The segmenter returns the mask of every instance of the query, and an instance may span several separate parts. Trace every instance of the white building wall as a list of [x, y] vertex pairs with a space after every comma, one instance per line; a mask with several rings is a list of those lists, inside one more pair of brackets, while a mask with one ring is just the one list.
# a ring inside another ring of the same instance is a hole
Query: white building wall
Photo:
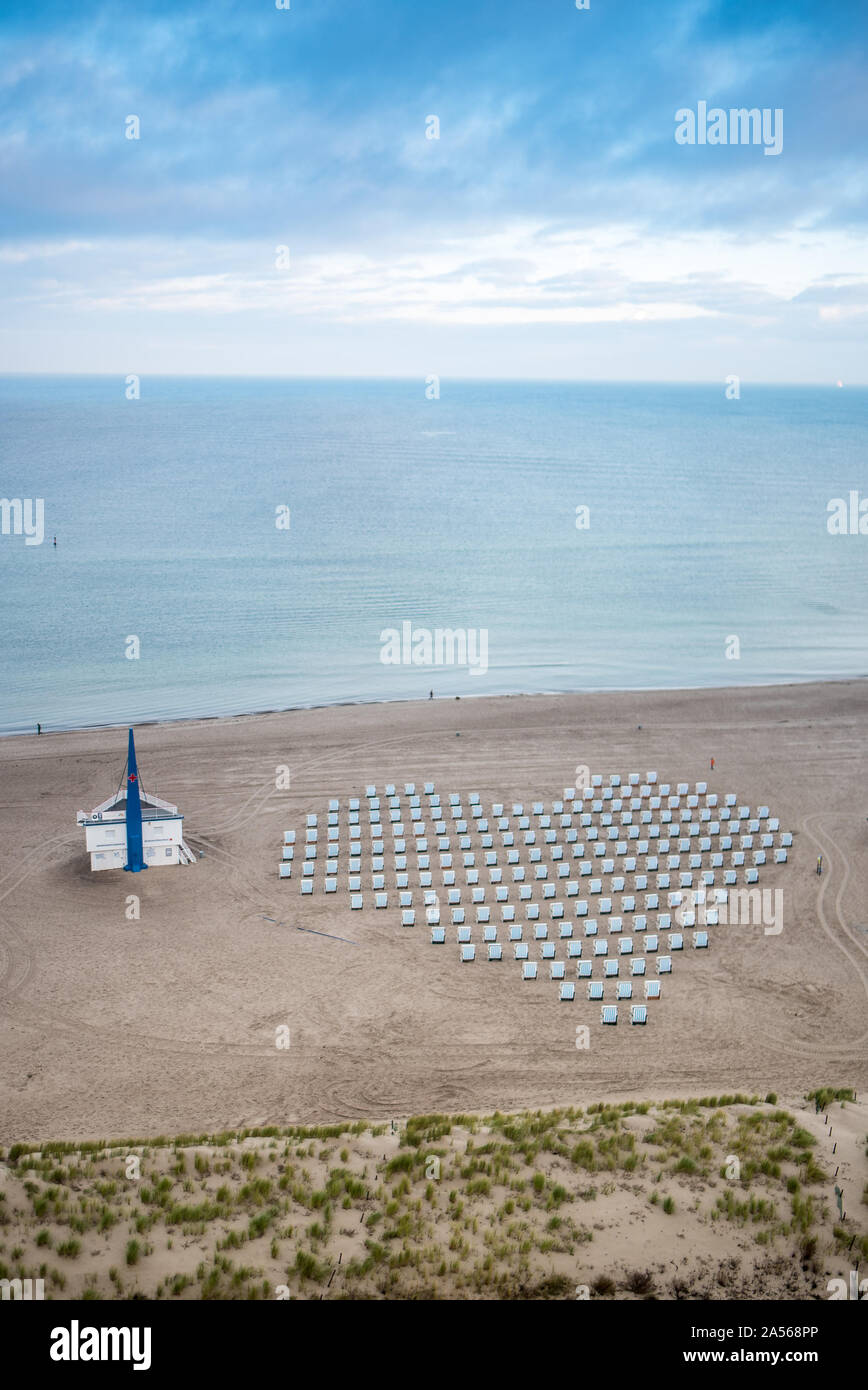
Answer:
[[182, 836], [182, 822], [181, 818], [143, 822], [143, 844], [145, 864], [155, 867], [179, 863], [179, 846]]
[[91, 856], [91, 869], [96, 870], [122, 868], [126, 860], [125, 825], [123, 819], [115, 819], [109, 814], [97, 824], [86, 827], [86, 847]]
[[[179, 847], [182, 839], [183, 821], [181, 817], [171, 817], [163, 820], [143, 820], [143, 847], [145, 863], [151, 868], [181, 863]], [[98, 824], [86, 827], [86, 847], [91, 856], [91, 868], [96, 871], [101, 870], [123, 868], [126, 862], [126, 826], [124, 821], [114, 823], [107, 819]]]

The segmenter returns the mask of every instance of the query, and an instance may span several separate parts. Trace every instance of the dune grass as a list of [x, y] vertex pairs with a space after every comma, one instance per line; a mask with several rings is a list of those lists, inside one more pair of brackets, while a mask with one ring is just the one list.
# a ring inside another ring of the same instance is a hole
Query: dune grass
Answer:
[[[20, 1197], [0, 1202], [0, 1277], [45, 1277], [50, 1297], [218, 1299], [310, 1298], [575, 1297], [575, 1285], [588, 1286], [592, 1297], [696, 1296], [684, 1274], [664, 1289], [650, 1272], [594, 1270], [595, 1242], [607, 1228], [596, 1213], [613, 1198], [664, 1223], [667, 1236], [686, 1230], [685, 1222], [743, 1231], [775, 1257], [818, 1269], [825, 1252], [843, 1249], [844, 1238], [868, 1254], [868, 1240], [851, 1221], [832, 1229], [826, 1174], [811, 1132], [769, 1094], [764, 1098], [739, 1094], [657, 1102], [625, 1102], [486, 1116], [432, 1114], [410, 1117], [395, 1135], [384, 1123], [252, 1128], [218, 1134], [82, 1144], [13, 1145], [6, 1160]], [[807, 1099], [846, 1102], [853, 1092], [828, 1087]], [[62, 1267], [48, 1270], [40, 1257], [52, 1249]]]

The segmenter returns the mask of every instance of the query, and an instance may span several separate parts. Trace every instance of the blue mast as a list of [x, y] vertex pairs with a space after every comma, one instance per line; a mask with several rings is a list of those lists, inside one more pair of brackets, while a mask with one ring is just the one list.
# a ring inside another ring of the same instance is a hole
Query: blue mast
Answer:
[[124, 871], [139, 872], [149, 867], [144, 863], [143, 847], [142, 817], [133, 729], [129, 728], [129, 735], [127, 769], [126, 829], [127, 862], [124, 867]]

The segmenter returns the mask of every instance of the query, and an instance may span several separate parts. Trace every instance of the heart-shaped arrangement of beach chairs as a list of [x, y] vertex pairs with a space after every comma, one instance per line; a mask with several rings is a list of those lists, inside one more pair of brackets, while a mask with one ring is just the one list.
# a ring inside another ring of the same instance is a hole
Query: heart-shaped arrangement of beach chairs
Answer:
[[[580, 991], [601, 1004], [601, 1023], [618, 1024], [618, 1002], [629, 1003], [631, 1024], [648, 1022], [648, 1002], [661, 998], [661, 977], [673, 972], [673, 959], [691, 932], [693, 949], [708, 949], [712, 928], [749, 911], [758, 927], [756, 886], [763, 865], [786, 863], [792, 838], [763, 805], [753, 811], [733, 794], [710, 793], [706, 783], [667, 785], [652, 772], [593, 777], [585, 788], [569, 787], [552, 803], [493, 803], [487, 811], [477, 793], [439, 795], [432, 783], [366, 787], [364, 796], [329, 801], [326, 812], [307, 814], [305, 829], [285, 831], [280, 878], [299, 880], [301, 895], [346, 893], [351, 910], [393, 911], [405, 928], [426, 927], [433, 945], [444, 945], [453, 931], [462, 963], [516, 961], [526, 981], [546, 976], [558, 984], [558, 998], [571, 1003]], [[742, 914], [730, 915], [734, 903]]]

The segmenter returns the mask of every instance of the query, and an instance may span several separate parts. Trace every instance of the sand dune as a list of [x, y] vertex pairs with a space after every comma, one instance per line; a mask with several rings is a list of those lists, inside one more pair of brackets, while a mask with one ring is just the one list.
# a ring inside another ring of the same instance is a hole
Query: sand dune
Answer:
[[[564, 1109], [515, 1115], [419, 1117], [403, 1126], [361, 1124], [196, 1137], [80, 1150], [60, 1145], [37, 1153], [14, 1148], [1, 1166], [0, 1245], [17, 1251], [11, 1277], [43, 1279], [45, 1297], [221, 1299], [415, 1298], [506, 1299], [824, 1299], [850, 1290], [850, 1274], [868, 1251], [858, 1196], [867, 1103], [829, 1098], [818, 1112], [811, 1102], [789, 1113], [770, 1096]], [[843, 1221], [835, 1208], [838, 1182], [848, 1204]]]

